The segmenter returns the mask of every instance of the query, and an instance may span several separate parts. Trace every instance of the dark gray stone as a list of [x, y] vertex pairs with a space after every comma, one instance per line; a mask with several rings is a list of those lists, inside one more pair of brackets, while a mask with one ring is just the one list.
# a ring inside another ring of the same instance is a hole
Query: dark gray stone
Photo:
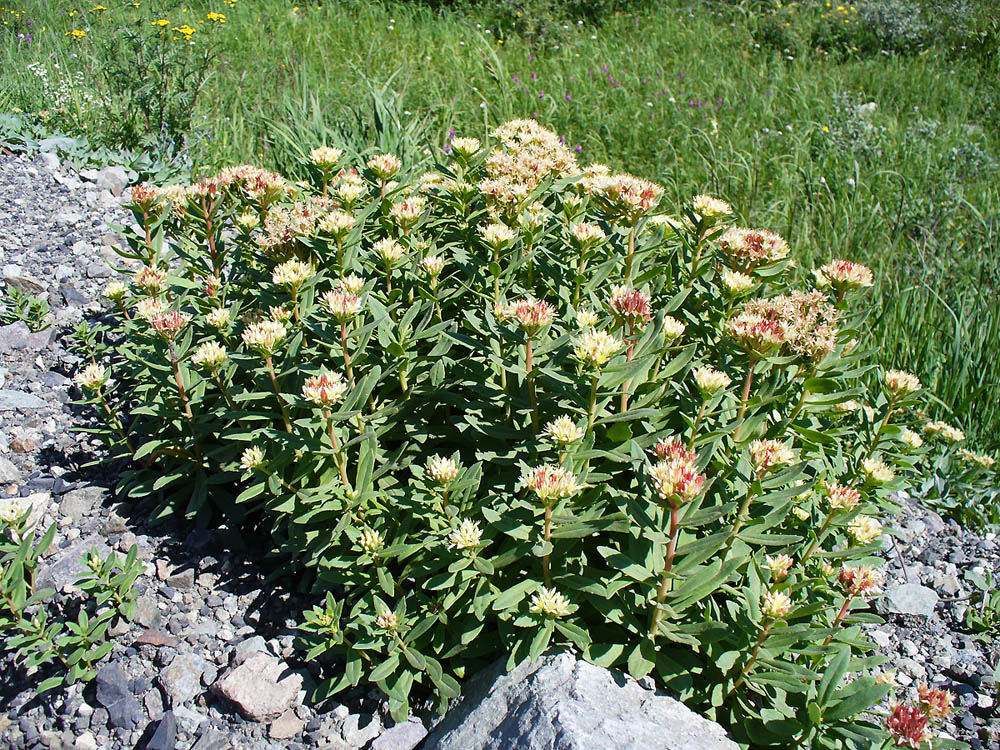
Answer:
[[191, 748], [191, 750], [228, 750], [230, 744], [227, 737], [214, 728], [208, 728]]
[[423, 750], [588, 750], [604, 747], [619, 750], [737, 750], [738, 746], [728, 738], [722, 727], [700, 716], [669, 696], [646, 689], [630, 678], [576, 659], [572, 654], [564, 653], [522, 663], [506, 674], [500, 664], [479, 674], [468, 683], [462, 703], [446, 716], [422, 746]]
[[202, 677], [210, 665], [206, 660], [193, 654], [179, 654], [159, 676], [159, 683], [174, 706], [190, 701], [202, 692]]
[[102, 667], [98, 672], [96, 679], [96, 694], [98, 702], [107, 710], [110, 724], [114, 727], [132, 729], [142, 721], [144, 717], [140, 704], [128, 689], [128, 680], [122, 668], [116, 663], [109, 663]]
[[177, 729], [177, 721], [172, 711], [167, 711], [160, 720], [155, 731], [146, 746], [146, 750], [174, 750], [176, 741]]

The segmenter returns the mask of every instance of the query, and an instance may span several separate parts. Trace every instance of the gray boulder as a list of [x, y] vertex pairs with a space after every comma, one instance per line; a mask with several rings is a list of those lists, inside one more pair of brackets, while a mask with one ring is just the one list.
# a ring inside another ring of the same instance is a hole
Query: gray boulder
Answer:
[[885, 596], [889, 611], [893, 613], [925, 617], [929, 618], [934, 614], [934, 610], [939, 600], [938, 594], [932, 589], [917, 583], [904, 583], [887, 588]]
[[0, 412], [12, 411], [20, 409], [27, 410], [37, 409], [46, 406], [46, 402], [37, 396], [32, 394], [16, 390], [4, 389], [0, 391]]
[[579, 660], [569, 652], [521, 663], [508, 674], [498, 665], [475, 676], [466, 687], [462, 702], [445, 717], [422, 745], [423, 750], [674, 750], [737, 750], [738, 746], [729, 738], [722, 727], [696, 714], [681, 703], [661, 693], [648, 690], [629, 677]]
[[286, 664], [266, 653], [255, 653], [242, 664], [228, 672], [214, 687], [215, 691], [230, 702], [250, 721], [268, 721], [278, 718], [294, 704], [303, 682], [302, 677], [288, 668]]

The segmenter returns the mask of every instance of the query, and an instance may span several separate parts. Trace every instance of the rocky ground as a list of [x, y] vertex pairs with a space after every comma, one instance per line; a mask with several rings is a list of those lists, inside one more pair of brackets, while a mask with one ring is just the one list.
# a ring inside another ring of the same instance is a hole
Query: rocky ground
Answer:
[[[99, 290], [113, 273], [115, 235], [106, 224], [126, 220], [117, 199], [127, 177], [116, 169], [78, 175], [62, 170], [55, 158], [0, 157], [0, 263], [5, 284], [48, 296], [56, 326], [34, 335], [21, 323], [0, 328], [0, 506], [14, 496], [33, 507], [43, 526], [55, 523], [58, 531], [38, 582], [70, 598], [87, 550], [124, 552], [137, 544], [146, 571], [137, 581], [138, 610], [135, 622], [116, 631], [113, 648], [93, 684], [55, 691], [41, 698], [9, 658], [0, 658], [0, 741], [3, 748], [73, 748], [79, 750], [134, 748], [199, 750], [293, 748], [412, 750], [427, 732], [417, 721], [392, 727], [375, 695], [358, 694], [319, 713], [304, 703], [304, 689], [311, 679], [310, 666], [299, 661], [293, 648], [294, 619], [305, 605], [283, 587], [265, 582], [261, 563], [220, 543], [221, 530], [201, 530], [179, 525], [148, 526], [148, 508], [112, 499], [114, 466], [94, 465], [100, 447], [76, 427], [86, 426], [89, 415], [73, 406], [72, 375], [81, 361], [69, 349], [68, 331], [99, 309]], [[998, 662], [998, 645], [966, 628], [964, 620], [972, 589], [964, 575], [979, 568], [1000, 578], [1000, 541], [978, 537], [909, 500], [897, 523], [902, 535], [888, 552], [887, 597], [879, 604], [888, 622], [871, 630], [905, 692], [923, 681], [952, 688], [960, 705], [949, 732], [979, 748], [1000, 749], [1000, 725], [994, 669]]]

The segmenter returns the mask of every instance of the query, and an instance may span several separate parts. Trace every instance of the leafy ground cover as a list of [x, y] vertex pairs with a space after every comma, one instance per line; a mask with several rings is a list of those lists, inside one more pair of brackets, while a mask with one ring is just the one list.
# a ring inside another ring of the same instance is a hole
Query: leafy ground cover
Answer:
[[0, 107], [40, 114], [53, 127], [89, 135], [93, 143], [130, 139], [132, 144], [187, 151], [198, 169], [246, 160], [284, 170], [309, 146], [325, 141], [393, 150], [405, 158], [446, 148], [451, 131], [480, 136], [509, 117], [534, 116], [559, 132], [580, 155], [655, 178], [666, 187], [665, 202], [679, 205], [683, 197], [703, 190], [727, 197], [738, 213], [787, 236], [802, 269], [830, 256], [850, 257], [872, 266], [879, 281], [869, 325], [882, 343], [884, 364], [911, 368], [941, 400], [929, 405], [930, 415], [958, 422], [983, 450], [997, 447], [1000, 316], [997, 294], [998, 196], [997, 14], [987, 3], [959, 2], [929, 7], [883, 1], [843, 6], [827, 3], [663, 3], [581, 19], [544, 16], [530, 3], [454, 9], [423, 4], [246, 2], [112, 3], [66, 7], [35, 0], [2, 9]]

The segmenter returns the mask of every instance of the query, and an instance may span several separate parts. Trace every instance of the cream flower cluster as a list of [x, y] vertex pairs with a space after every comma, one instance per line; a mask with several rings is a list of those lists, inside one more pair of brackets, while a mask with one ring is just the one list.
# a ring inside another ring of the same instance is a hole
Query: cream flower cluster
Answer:
[[544, 505], [551, 506], [563, 499], [569, 498], [581, 491], [582, 487], [574, 474], [558, 465], [543, 465], [528, 469], [522, 474], [521, 484], [532, 492]]
[[836, 259], [825, 264], [814, 271], [819, 287], [832, 287], [836, 293], [842, 293], [860, 287], [870, 287], [874, 284], [872, 271], [864, 265], [843, 259]]
[[569, 415], [563, 415], [548, 423], [544, 428], [542, 434], [552, 442], [560, 446], [565, 446], [577, 442], [583, 438], [584, 434], [583, 428], [578, 426]]
[[247, 346], [257, 351], [263, 356], [272, 356], [277, 352], [287, 336], [287, 330], [282, 323], [275, 321], [262, 321], [248, 325], [240, 337]]
[[533, 613], [547, 617], [557, 619], [568, 616], [572, 611], [569, 601], [564, 595], [553, 588], [542, 587], [540, 591], [534, 594], [530, 602], [530, 609]]
[[706, 194], [699, 194], [692, 199], [692, 209], [702, 220], [716, 220], [732, 214], [732, 208], [730, 204], [725, 201]]
[[461, 550], [474, 549], [480, 545], [482, 540], [482, 532], [477, 522], [474, 522], [469, 519], [463, 519], [458, 527], [449, 534], [450, 547], [456, 549]]
[[724, 232], [718, 241], [719, 248], [736, 270], [748, 271], [760, 265], [773, 263], [789, 256], [789, 248], [784, 239], [775, 233], [764, 229], [752, 229], [740, 227], [733, 227]]
[[554, 317], [554, 308], [546, 302], [529, 298], [517, 301], [514, 305], [513, 312], [521, 327], [529, 336], [533, 336], [551, 323]]
[[610, 334], [604, 331], [588, 328], [574, 341], [574, 354], [584, 365], [596, 369], [603, 367], [622, 347], [622, 342]]
[[942, 421], [932, 421], [924, 425], [923, 430], [924, 434], [933, 437], [939, 437], [949, 442], [957, 443], [965, 440], [965, 433], [959, 429]]
[[91, 363], [75, 376], [74, 380], [81, 389], [93, 392], [97, 392], [109, 382], [109, 374], [106, 368], [102, 365], [98, 363]]
[[338, 288], [327, 292], [321, 298], [322, 303], [339, 322], [343, 323], [357, 315], [361, 308], [361, 299], [357, 294], [342, 288]]
[[698, 387], [702, 394], [706, 396], [711, 396], [729, 387], [732, 381], [730, 377], [721, 371], [706, 366], [693, 369], [693, 376]]
[[358, 541], [358, 546], [367, 554], [372, 556], [384, 547], [384, 538], [380, 532], [367, 528], [361, 531]]
[[672, 505], [678, 505], [689, 501], [698, 496], [703, 489], [706, 477], [698, 471], [696, 464], [697, 455], [692, 451], [687, 450], [677, 439], [668, 441], [661, 441], [657, 446], [656, 451], [661, 460], [649, 468], [649, 472], [658, 496]]
[[885, 372], [885, 384], [887, 389], [891, 395], [897, 398], [905, 396], [917, 392], [922, 388], [920, 380], [914, 375], [908, 372], [896, 369], [891, 369]]
[[776, 591], [768, 591], [763, 597], [761, 604], [761, 612], [768, 620], [781, 620], [787, 618], [791, 613], [793, 609], [793, 605], [792, 601], [788, 595], [782, 592]]
[[453, 481], [457, 476], [459, 472], [459, 465], [455, 459], [442, 457], [436, 455], [429, 459], [427, 470], [428, 476], [434, 481], [441, 485], [446, 485]]
[[215, 341], [206, 341], [199, 346], [192, 356], [192, 363], [197, 367], [209, 370], [214, 373], [226, 363], [228, 356], [226, 349]]
[[795, 459], [795, 454], [791, 447], [781, 441], [770, 439], [760, 439], [752, 442], [750, 446], [751, 459], [758, 474], [763, 474], [775, 468], [792, 463]]
[[339, 373], [321, 372], [320, 374], [307, 378], [302, 387], [302, 394], [305, 399], [320, 407], [328, 408], [340, 402], [347, 391], [347, 385], [343, 380]]

